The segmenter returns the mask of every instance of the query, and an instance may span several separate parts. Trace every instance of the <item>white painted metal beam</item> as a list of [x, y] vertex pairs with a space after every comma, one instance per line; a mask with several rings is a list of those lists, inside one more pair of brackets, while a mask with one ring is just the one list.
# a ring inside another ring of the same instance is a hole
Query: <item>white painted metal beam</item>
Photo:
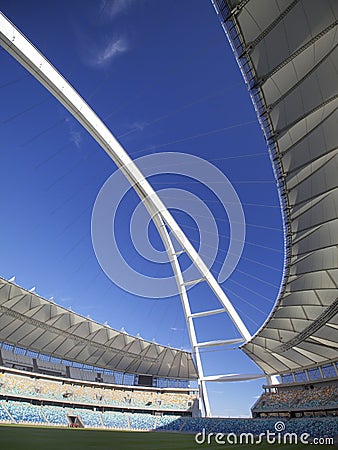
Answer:
[[243, 340], [244, 339], [238, 338], [234, 339], [222, 340], [217, 340], [205, 342], [198, 343], [197, 342], [196, 347], [200, 348], [204, 347], [219, 346], [224, 346], [234, 344], [238, 344], [243, 342]]
[[224, 375], [208, 376], [203, 378], [203, 381], [208, 382], [230, 382], [247, 381], [265, 378], [265, 374], [226, 374]]
[[211, 310], [207, 311], [203, 311], [198, 313], [194, 313], [189, 317], [195, 318], [204, 317], [208, 316], [222, 313], [226, 312], [225, 308], [221, 308], [219, 309]]
[[205, 382], [201, 381], [204, 375], [201, 357], [197, 343], [196, 333], [192, 317], [189, 300], [183, 279], [183, 275], [181, 269], [178, 259], [177, 252], [175, 252], [175, 248], [165, 224], [160, 214], [158, 214], [153, 216], [153, 220], [159, 231], [174, 273], [176, 283], [178, 287], [182, 305], [185, 316], [187, 329], [192, 347], [192, 353], [199, 378], [199, 399], [200, 403], [199, 408], [201, 412], [204, 409], [206, 417], [211, 417], [211, 410], [207, 391]]
[[196, 285], [197, 284], [205, 280], [203, 279], [205, 278], [200, 278], [198, 279], [192, 280], [183, 282], [184, 286]]

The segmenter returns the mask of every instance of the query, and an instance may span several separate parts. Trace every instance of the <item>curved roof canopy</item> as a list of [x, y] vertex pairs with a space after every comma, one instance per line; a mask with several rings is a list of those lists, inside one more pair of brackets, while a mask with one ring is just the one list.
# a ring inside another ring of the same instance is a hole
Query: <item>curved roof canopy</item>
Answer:
[[286, 255], [283, 282], [275, 308], [267, 321], [255, 336], [242, 349], [268, 374], [281, 373], [328, 362], [338, 359], [338, 150], [338, 34], [337, 29], [338, 1], [331, 0], [213, 0], [214, 6], [218, 13], [246, 82], [268, 145], [276, 176], [284, 216]]
[[84, 317], [43, 298], [33, 292], [28, 291], [7, 280], [0, 278], [0, 340], [17, 346], [50, 355], [61, 359], [65, 359], [97, 367], [131, 373], [138, 373], [170, 378], [197, 379], [195, 367], [190, 353], [156, 344], [115, 330], [111, 328]]

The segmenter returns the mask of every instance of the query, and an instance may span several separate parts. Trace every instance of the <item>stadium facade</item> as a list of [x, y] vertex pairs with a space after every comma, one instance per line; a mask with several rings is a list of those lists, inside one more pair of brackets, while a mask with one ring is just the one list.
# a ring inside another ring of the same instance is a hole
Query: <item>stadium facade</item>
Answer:
[[[58, 78], [42, 55], [30, 54], [24, 37], [14, 28], [10, 28], [11, 41], [7, 35], [2, 15], [1, 44], [33, 73], [78, 119], [122, 168], [141, 196], [152, 198], [147, 207], [161, 232], [177, 279], [192, 345], [192, 353], [166, 347], [127, 335], [80, 316], [17, 286], [12, 282], [0, 279], [0, 327], [2, 379], [0, 395], [3, 420], [16, 421], [16, 417], [36, 417], [39, 423], [54, 423], [50, 418], [63, 416], [65, 425], [75, 423], [82, 426], [106, 426], [110, 423], [122, 424], [120, 428], [138, 428], [143, 421], [154, 424], [144, 429], [165, 427], [170, 422], [175, 430], [184, 430], [187, 422], [185, 416], [197, 415], [203, 408], [206, 415], [210, 414], [199, 350], [203, 345], [225, 345], [229, 342], [198, 343], [188, 299], [177, 258], [171, 244], [167, 228], [174, 232], [183, 249], [194, 261], [201, 274], [236, 325], [239, 335], [230, 343], [246, 341], [241, 348], [262, 370], [269, 380], [264, 393], [253, 407], [253, 415], [260, 417], [310, 418], [322, 416], [330, 420], [337, 416], [338, 342], [337, 298], [338, 286], [338, 70], [337, 31], [338, 3], [333, 0], [212, 0], [245, 80], [267, 143], [276, 178], [284, 220], [285, 244], [285, 264], [282, 285], [273, 311], [261, 329], [251, 338], [245, 326], [177, 225], [132, 162], [121, 152], [111, 150], [116, 142], [106, 129], [92, 123], [96, 119], [75, 91], [68, 91], [67, 81]], [[186, 383], [198, 379], [200, 384], [199, 396], [203, 404], [197, 407], [196, 394]], [[274, 376], [280, 376], [281, 384], [271, 385]], [[182, 380], [182, 388], [174, 388], [175, 380]], [[219, 313], [215, 310], [202, 312], [200, 316]], [[54, 398], [45, 386], [53, 385]], [[125, 380], [131, 381], [130, 387], [121, 387]], [[221, 381], [224, 376], [215, 376], [213, 381]], [[118, 374], [122, 374], [122, 383], [117, 383]], [[19, 397], [25, 401], [18, 408]], [[131, 172], [124, 169], [127, 161]]]

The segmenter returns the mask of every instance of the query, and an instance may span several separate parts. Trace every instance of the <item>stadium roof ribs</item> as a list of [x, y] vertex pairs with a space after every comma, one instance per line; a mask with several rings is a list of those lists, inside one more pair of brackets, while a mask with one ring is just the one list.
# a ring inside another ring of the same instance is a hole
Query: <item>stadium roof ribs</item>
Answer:
[[337, 308], [338, 286], [338, 50], [338, 2], [334, 0], [250, 0], [245, 2], [237, 0], [212, 0], [233, 50], [249, 91], [268, 146], [276, 178], [283, 213], [285, 242], [285, 263], [282, 283], [275, 307], [267, 321], [249, 342], [241, 348], [268, 374], [275, 374], [336, 360], [338, 356], [338, 323]]
[[190, 353], [176, 349], [159, 345], [111, 328], [84, 317], [41, 297], [34, 292], [28, 291], [5, 279], [0, 278], [0, 340], [10, 344], [53, 356], [61, 359], [65, 359], [97, 367], [131, 373], [138, 373], [170, 378], [193, 379], [197, 378], [195, 367]]

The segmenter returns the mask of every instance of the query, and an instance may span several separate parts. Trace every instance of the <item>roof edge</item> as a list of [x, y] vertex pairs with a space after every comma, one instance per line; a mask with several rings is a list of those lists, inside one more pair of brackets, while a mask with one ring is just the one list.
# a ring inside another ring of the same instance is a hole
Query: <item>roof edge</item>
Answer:
[[118, 330], [108, 325], [103, 324], [81, 314], [73, 311], [51, 300], [47, 299], [33, 291], [28, 290], [12, 281], [7, 280], [7, 279], [0, 276], [0, 282], [7, 283], [5, 284], [10, 284], [22, 290], [28, 295], [32, 295], [38, 298], [44, 302], [48, 303], [52, 305], [55, 305], [65, 311], [66, 313], [71, 314], [80, 318], [91, 322], [101, 327], [109, 329], [117, 333], [124, 334], [136, 340], [139, 340], [148, 344], [154, 345], [160, 347], [164, 349], [168, 349], [187, 354], [192, 356], [192, 352], [184, 350], [169, 346], [163, 345], [153, 341], [150, 341], [141, 337], [132, 335], [124, 331]]
[[[282, 216], [284, 244], [284, 257], [282, 278], [279, 290], [273, 307], [269, 314], [261, 326], [240, 349], [245, 349], [246, 345], [251, 342], [265, 327], [273, 316], [280, 303], [285, 291], [290, 269], [289, 262], [291, 255], [291, 225], [289, 201], [287, 193], [286, 181], [282, 162], [279, 153], [275, 136], [275, 132], [272, 126], [264, 96], [259, 86], [256, 73], [250, 56], [244, 45], [243, 39], [240, 27], [236, 19], [236, 14], [240, 9], [236, 8], [232, 9], [228, 0], [211, 0], [216, 11], [221, 20], [221, 23], [238, 65], [250, 95], [257, 117], [259, 123], [263, 133], [271, 162], [277, 187]], [[245, 351], [246, 355], [251, 351]]]

